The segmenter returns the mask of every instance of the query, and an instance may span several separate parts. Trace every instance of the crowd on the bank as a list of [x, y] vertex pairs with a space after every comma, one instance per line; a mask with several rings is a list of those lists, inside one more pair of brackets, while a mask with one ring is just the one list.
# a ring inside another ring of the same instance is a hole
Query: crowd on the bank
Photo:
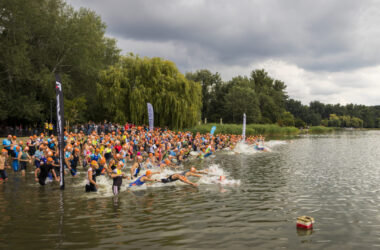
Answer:
[[[82, 126], [78, 126], [76, 130], [64, 133], [64, 172], [76, 178], [78, 166], [87, 171], [85, 191], [89, 192], [98, 190], [98, 185], [95, 178], [100, 175], [109, 176], [113, 181], [112, 191], [117, 195], [124, 179], [130, 180], [129, 187], [142, 185], [147, 182], [157, 182], [166, 183], [173, 182], [178, 180], [194, 186], [198, 185], [190, 181], [187, 177], [192, 176], [200, 177], [200, 173], [205, 175], [208, 171], [199, 171], [193, 167], [185, 171], [181, 170], [182, 163], [192, 156], [203, 159], [208, 157], [218, 150], [226, 148], [233, 148], [242, 136], [231, 135], [193, 134], [189, 132], [177, 132], [166, 129], [155, 128], [152, 132], [145, 126], [136, 126], [128, 123], [123, 126], [108, 124], [99, 125], [89, 123], [84, 132]], [[58, 138], [53, 135], [48, 136], [43, 133], [38, 136], [34, 135], [25, 140], [20, 140], [15, 136], [9, 135], [3, 142], [3, 147], [0, 159], [0, 182], [7, 181], [6, 168], [11, 169], [15, 172], [20, 172], [23, 177], [27, 168], [33, 165], [35, 170], [35, 179], [41, 186], [50, 180], [60, 181], [60, 160], [58, 146]], [[161, 172], [167, 167], [177, 172], [162, 179], [153, 179], [152, 176]], [[247, 137], [246, 142], [250, 144], [256, 143], [264, 138], [260, 137]]]
[[[9, 134], [14, 135], [19, 137], [23, 137], [37, 135], [44, 133], [47, 137], [47, 135], [56, 134], [56, 129], [55, 125], [51, 122], [46, 121], [42, 124], [25, 125], [9, 126], [0, 125], [0, 136], [5, 137]], [[69, 130], [75, 132], [73, 133], [77, 133], [82, 130], [84, 134], [87, 135], [91, 134], [91, 132], [95, 131], [99, 134], [102, 132], [107, 133], [118, 130], [123, 132], [125, 126], [118, 124], [113, 123], [105, 120], [104, 122], [100, 122], [96, 123], [91, 121], [86, 123], [79, 124], [75, 124], [70, 127], [66, 126]]]

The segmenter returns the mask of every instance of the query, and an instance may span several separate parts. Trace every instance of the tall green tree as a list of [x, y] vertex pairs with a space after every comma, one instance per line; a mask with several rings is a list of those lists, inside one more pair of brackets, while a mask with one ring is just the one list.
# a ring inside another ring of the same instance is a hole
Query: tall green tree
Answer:
[[130, 53], [128, 56], [122, 57], [118, 63], [101, 72], [100, 78], [98, 84], [100, 102], [106, 111], [107, 117], [110, 121], [123, 122], [129, 121], [138, 124], [147, 124], [148, 120], [147, 111], [147, 101], [153, 105], [155, 118], [155, 124], [162, 127], [167, 126], [174, 128], [179, 128], [190, 127], [194, 125], [199, 121], [202, 102], [201, 86], [199, 83], [186, 79], [184, 75], [179, 72], [174, 63], [169, 61], [158, 58], [141, 58]]
[[220, 98], [219, 93], [221, 92], [214, 92], [220, 90], [222, 83], [222, 81], [219, 73], [211, 73], [208, 69], [197, 70], [194, 74], [190, 72], [186, 73], [186, 78], [193, 81], [197, 82], [201, 85], [202, 89], [202, 112], [201, 119], [207, 118], [211, 121], [215, 122], [214, 118], [217, 117], [215, 112], [219, 108], [215, 105], [219, 105], [220, 99], [215, 98]]
[[54, 73], [61, 73], [65, 98], [71, 100], [81, 96], [85, 97], [90, 107], [86, 113], [86, 118], [92, 118], [97, 114], [96, 89], [96, 82], [100, 70], [117, 61], [119, 54], [115, 41], [104, 36], [106, 27], [98, 15], [91, 11], [83, 8], [77, 11], [61, 0], [5, 0], [0, 2], [0, 96], [4, 97], [0, 114], [1, 121], [7, 123], [23, 122], [28, 123], [45, 120], [50, 112], [50, 104], [54, 97]]
[[234, 85], [227, 94], [225, 98], [225, 108], [226, 112], [232, 114], [232, 123], [241, 123], [243, 119], [243, 114], [246, 113], [246, 117], [247, 123], [258, 123], [261, 119], [261, 113], [259, 108], [257, 95], [253, 89], [246, 86]]
[[251, 72], [251, 78], [254, 83], [256, 93], [258, 93], [259, 97], [259, 104], [262, 116], [262, 123], [275, 123], [281, 116], [281, 115], [285, 110], [285, 103], [288, 97], [285, 92], [286, 86], [283, 82], [276, 80], [272, 79], [265, 70], [255, 70]]

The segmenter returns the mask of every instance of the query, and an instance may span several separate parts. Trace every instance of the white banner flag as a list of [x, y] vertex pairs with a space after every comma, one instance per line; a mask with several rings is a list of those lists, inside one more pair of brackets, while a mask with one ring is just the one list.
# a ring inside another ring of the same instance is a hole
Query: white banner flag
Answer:
[[246, 126], [246, 115], [244, 112], [243, 117], [243, 125], [242, 138], [243, 143], [245, 140]]
[[147, 103], [148, 114], [149, 120], [149, 130], [152, 131], [154, 127], [154, 112], [153, 107], [151, 103]]

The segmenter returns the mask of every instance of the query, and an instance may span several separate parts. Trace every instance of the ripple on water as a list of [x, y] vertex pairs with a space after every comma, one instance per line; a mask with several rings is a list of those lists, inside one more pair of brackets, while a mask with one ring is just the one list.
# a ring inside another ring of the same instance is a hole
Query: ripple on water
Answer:
[[[266, 249], [278, 248], [299, 249], [371, 249], [378, 246], [380, 234], [380, 218], [378, 205], [380, 200], [379, 168], [380, 156], [380, 133], [376, 131], [364, 131], [355, 133], [342, 133], [318, 136], [304, 136], [290, 143], [274, 142], [265, 145], [271, 148], [271, 152], [231, 154], [218, 153], [215, 158], [195, 163], [198, 169], [210, 168], [213, 173], [199, 180], [199, 187], [195, 188], [178, 183], [171, 185], [158, 184], [128, 192], [124, 191], [116, 198], [112, 196], [110, 179], [98, 178], [102, 188], [98, 194], [87, 194], [83, 192], [85, 174], [76, 179], [67, 177], [66, 189], [62, 194], [56, 182], [40, 188], [34, 181], [32, 172], [24, 178], [10, 173], [10, 182], [0, 187], [0, 249], [21, 249], [27, 245], [39, 248], [168, 248], [179, 249], [183, 248]], [[310, 215], [316, 219], [314, 230], [307, 233], [295, 228], [296, 218], [301, 215]], [[219, 175], [225, 175], [232, 183], [217, 183]], [[174, 171], [167, 171], [156, 177], [163, 178]]]

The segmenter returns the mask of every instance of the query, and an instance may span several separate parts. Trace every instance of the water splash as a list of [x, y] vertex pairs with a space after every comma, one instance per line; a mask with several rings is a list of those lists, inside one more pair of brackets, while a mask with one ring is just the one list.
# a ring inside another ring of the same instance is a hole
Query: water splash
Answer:
[[265, 142], [265, 145], [268, 147], [272, 148], [277, 146], [289, 144], [288, 143], [287, 141], [279, 140], [270, 140], [272, 141]]
[[[204, 171], [208, 174], [200, 174], [203, 176], [199, 178], [195, 177], [188, 177], [190, 181], [202, 186], [203, 185], [214, 185], [216, 184], [233, 186], [236, 185], [240, 185], [240, 180], [235, 180], [231, 178], [229, 173], [221, 168], [220, 164], [212, 164]], [[134, 191], [150, 189], [151, 188], [158, 188], [168, 186], [184, 186], [189, 184], [178, 181], [173, 182], [165, 184], [160, 182], [148, 182], [144, 185], [140, 186], [129, 187], [129, 184], [134, 181], [132, 180], [123, 179], [123, 183], [120, 192], [122, 193], [130, 191], [134, 192]], [[105, 175], [95, 177], [98, 185], [98, 191], [94, 194], [88, 194], [87, 196], [90, 198], [94, 198], [95, 196], [108, 197], [113, 196], [112, 187], [113, 180], [109, 177]], [[154, 173], [151, 178], [152, 179], [160, 180], [166, 178], [171, 175], [185, 170], [181, 168], [177, 169], [164, 169], [160, 172], [160, 168], [155, 168], [150, 170]], [[83, 191], [88, 180], [84, 179], [73, 186], [79, 187], [83, 187]], [[142, 170], [142, 174], [145, 174], [146, 170]]]
[[238, 142], [240, 143], [237, 143], [233, 151], [235, 152], [233, 153], [244, 154], [254, 154], [260, 151], [255, 150], [253, 145], [250, 145], [243, 142]]
[[240, 185], [240, 180], [235, 180], [231, 178], [229, 173], [222, 168], [221, 168], [219, 164], [211, 164], [207, 170], [208, 174], [201, 177], [198, 183], [207, 184], [212, 184], [231, 185]]
[[272, 140], [264, 143], [260, 143], [260, 147], [265, 149], [263, 150], [256, 150], [254, 145], [247, 144], [243, 142], [241, 142], [237, 143], [236, 147], [234, 148], [233, 153], [227, 153], [230, 154], [253, 154], [261, 152], [271, 152], [273, 148], [274, 148], [281, 145], [285, 145], [289, 142], [286, 141], [278, 140]]

